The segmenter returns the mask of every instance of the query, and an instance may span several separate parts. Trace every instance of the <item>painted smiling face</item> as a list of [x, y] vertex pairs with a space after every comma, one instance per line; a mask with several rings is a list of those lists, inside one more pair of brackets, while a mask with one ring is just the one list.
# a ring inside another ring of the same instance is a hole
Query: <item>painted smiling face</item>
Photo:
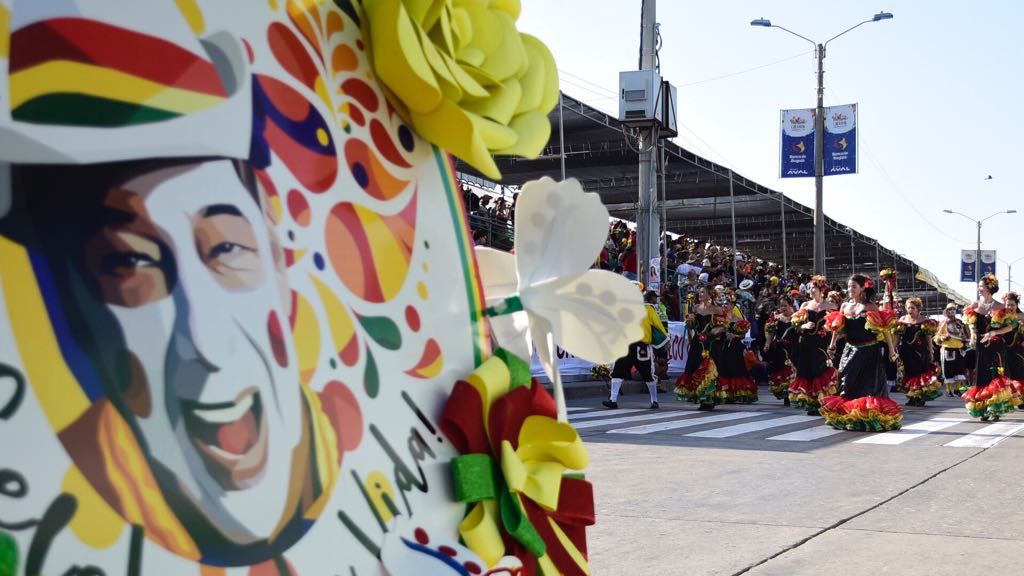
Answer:
[[134, 177], [103, 193], [100, 210], [104, 224], [85, 241], [80, 275], [96, 289], [75, 294], [94, 335], [113, 328], [123, 346], [105, 346], [98, 352], [100, 365], [130, 367], [110, 372], [123, 374], [108, 387], [108, 394], [132, 426], [170, 505], [200, 514], [227, 540], [241, 544], [270, 539], [295, 506], [308, 450], [297, 449], [306, 439], [307, 423], [297, 376], [289, 367], [294, 353], [281, 323], [288, 318], [280, 283], [280, 258], [256, 199], [229, 160], [217, 160], [161, 168]]

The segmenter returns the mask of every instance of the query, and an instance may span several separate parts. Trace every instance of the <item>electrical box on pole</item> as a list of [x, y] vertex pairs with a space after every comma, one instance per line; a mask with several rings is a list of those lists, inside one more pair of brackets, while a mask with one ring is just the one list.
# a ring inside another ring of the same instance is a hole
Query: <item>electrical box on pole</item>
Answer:
[[637, 70], [619, 72], [620, 93], [619, 108], [619, 120], [628, 126], [640, 128], [652, 128], [657, 126], [659, 138], [668, 138], [678, 135], [676, 116], [676, 87], [663, 80], [656, 70]]

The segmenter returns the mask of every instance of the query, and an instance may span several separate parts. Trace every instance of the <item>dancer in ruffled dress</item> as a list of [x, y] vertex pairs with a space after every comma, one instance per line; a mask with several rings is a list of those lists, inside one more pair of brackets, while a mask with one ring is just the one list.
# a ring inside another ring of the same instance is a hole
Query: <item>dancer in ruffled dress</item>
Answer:
[[811, 280], [810, 293], [811, 299], [801, 305], [800, 309], [791, 317], [791, 324], [797, 329], [798, 337], [796, 368], [796, 377], [790, 387], [789, 392], [790, 405], [795, 408], [806, 410], [809, 415], [817, 415], [822, 398], [836, 393], [837, 372], [833, 365], [828, 349], [829, 335], [824, 327], [825, 316], [835, 308], [825, 298], [828, 285], [823, 276], [814, 276]]
[[958, 396], [967, 389], [965, 348], [968, 337], [967, 327], [957, 316], [957, 305], [951, 301], [944, 310], [944, 318], [939, 325], [937, 332], [933, 339], [940, 347], [940, 356], [942, 380], [945, 384], [947, 395], [951, 397]]
[[768, 363], [770, 390], [775, 397], [782, 400], [786, 406], [790, 406], [789, 388], [796, 376], [793, 360], [796, 352], [796, 330], [791, 323], [791, 318], [794, 312], [792, 304], [783, 297], [779, 302], [776, 311], [765, 323], [765, 342], [764, 356]]
[[1020, 402], [1020, 384], [1013, 381], [1008, 377], [1007, 346], [1020, 326], [1015, 311], [1011, 314], [1005, 307], [993, 298], [1000, 288], [995, 275], [985, 275], [979, 284], [980, 299], [965, 309], [965, 316], [971, 331], [971, 341], [976, 345], [978, 365], [975, 384], [961, 396], [971, 417], [978, 417], [984, 421], [998, 421], [1002, 415], [1015, 409]]
[[902, 364], [902, 387], [908, 399], [905, 405], [919, 407], [924, 406], [926, 402], [938, 398], [941, 394], [938, 372], [934, 363], [932, 337], [937, 333], [937, 322], [921, 315], [923, 304], [921, 298], [911, 297], [906, 300], [905, 305], [907, 313], [900, 319], [897, 330], [899, 334], [898, 345], [899, 358]]
[[726, 322], [723, 310], [714, 304], [708, 287], [701, 286], [696, 291], [697, 301], [691, 304], [686, 319], [689, 340], [687, 361], [682, 374], [678, 377], [675, 388], [676, 395], [679, 400], [698, 404], [700, 410], [710, 410], [724, 400], [717, 386], [718, 372], [714, 361], [711, 356], [711, 347], [724, 336]]
[[892, 332], [899, 318], [891, 310], [880, 310], [874, 302], [875, 290], [874, 282], [866, 276], [855, 274], [848, 280], [848, 292], [850, 299], [840, 310], [829, 315], [825, 326], [834, 333], [829, 348], [834, 348], [840, 332], [844, 333], [847, 341], [843, 353], [839, 371], [841, 381], [839, 395], [824, 398], [820, 411], [827, 423], [837, 429], [867, 431], [884, 431], [897, 429], [901, 426], [902, 414], [899, 404], [889, 399], [881, 343], [886, 340], [894, 358], [896, 353]]
[[757, 401], [757, 384], [750, 375], [744, 356], [745, 350], [744, 341], [752, 325], [744, 317], [739, 307], [735, 305], [734, 294], [725, 292], [725, 312], [727, 320], [726, 329], [716, 344], [721, 347], [712, 352], [718, 371], [718, 387], [723, 403], [753, 403]]

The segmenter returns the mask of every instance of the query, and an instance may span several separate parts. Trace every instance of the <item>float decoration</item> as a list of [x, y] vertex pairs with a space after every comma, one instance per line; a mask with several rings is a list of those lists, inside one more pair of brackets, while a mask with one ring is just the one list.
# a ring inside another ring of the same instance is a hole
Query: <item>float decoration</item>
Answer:
[[[0, 389], [14, 382], [14, 396], [0, 396], [0, 437], [20, 440], [0, 444], [4, 497], [0, 501], [0, 572], [212, 575], [410, 572], [409, 566], [471, 574], [484, 560], [455, 541], [466, 507], [450, 496], [450, 460], [460, 454], [436, 425], [453, 383], [493, 354], [480, 276], [447, 148], [494, 176], [492, 153], [537, 153], [548, 139], [547, 113], [558, 99], [557, 73], [546, 47], [513, 29], [519, 3], [270, 0], [239, 7], [207, 0], [149, 2], [0, 0]], [[487, 435], [507, 441], [487, 447], [509, 502], [520, 501], [520, 523], [508, 507], [510, 532], [524, 536], [491, 569], [516, 572], [516, 554], [536, 565], [541, 542], [553, 564], [565, 562], [554, 521], [582, 552], [582, 527], [592, 520], [590, 493], [569, 476], [552, 485], [553, 471], [585, 464], [565, 424], [551, 425], [550, 398], [538, 408], [511, 403], [524, 392], [509, 393], [501, 405], [529, 416]], [[412, 97], [390, 80], [389, 45], [374, 30], [401, 25], [403, 58], [410, 25], [424, 55], [437, 45], [459, 65], [430, 69], [440, 90]], [[525, 282], [524, 316], [547, 341], [579, 342], [572, 321], [542, 309], [537, 282]], [[592, 286], [593, 277], [575, 281], [542, 250], [534, 270], [556, 270], [561, 287]], [[570, 445], [566, 457], [546, 443], [552, 433]], [[522, 366], [507, 360], [511, 380], [523, 380]], [[442, 95], [432, 108], [415, 98]], [[542, 197], [552, 215], [560, 198]], [[612, 311], [633, 308], [625, 295]]]
[[369, 25], [368, 34], [375, 71], [399, 113], [427, 140], [448, 150], [490, 178], [501, 178], [491, 154], [509, 154], [535, 158], [547, 143], [550, 135], [549, 111], [557, 104], [559, 96], [557, 71], [553, 57], [543, 43], [529, 35], [519, 33], [514, 26], [520, 11], [519, 1], [416, 0], [366, 0], [362, 3]]
[[564, 399], [557, 367], [556, 344], [568, 352], [596, 363], [610, 363], [625, 354], [630, 344], [642, 338], [641, 321], [645, 313], [641, 292], [628, 280], [609, 271], [589, 269], [601, 251], [607, 235], [608, 213], [597, 194], [585, 193], [577, 180], [571, 179], [558, 183], [547, 177], [524, 184], [516, 206], [514, 254], [479, 246], [476, 252], [488, 307], [487, 311], [497, 344], [527, 361], [535, 351], [553, 385], [560, 416], [564, 414]]
[[584, 469], [589, 459], [578, 434], [569, 424], [557, 421], [554, 401], [536, 380], [530, 380], [528, 366], [512, 354], [501, 350], [462, 381], [457, 382], [440, 420], [440, 428], [462, 454], [451, 461], [455, 498], [472, 506], [459, 528], [463, 541], [491, 567], [510, 551], [520, 558], [529, 575], [535, 565], [542, 574], [588, 574], [584, 527], [594, 523], [592, 487], [582, 477], [566, 475], [567, 471]]

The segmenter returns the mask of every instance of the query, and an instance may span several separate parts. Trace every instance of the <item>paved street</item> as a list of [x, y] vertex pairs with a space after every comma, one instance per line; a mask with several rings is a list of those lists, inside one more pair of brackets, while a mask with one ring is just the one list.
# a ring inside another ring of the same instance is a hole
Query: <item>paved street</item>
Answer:
[[969, 419], [960, 399], [942, 398], [923, 408], [905, 408], [903, 430], [881, 434], [841, 432], [825, 427], [821, 419], [787, 407], [763, 390], [758, 404], [721, 406], [712, 412], [699, 412], [691, 405], [678, 403], [671, 394], [661, 394], [662, 410], [649, 411], [646, 394], [621, 397], [618, 410], [604, 410], [598, 397], [572, 399], [570, 418], [587, 444], [592, 458], [587, 477], [594, 483], [599, 523], [589, 531], [590, 555], [594, 574], [740, 574], [763, 575], [826, 574], [1019, 574], [1018, 554], [1024, 543], [1024, 515], [1017, 501], [998, 500], [994, 488], [1002, 485], [1022, 497], [1021, 480], [1024, 469], [1024, 415], [1013, 414], [994, 424]]

